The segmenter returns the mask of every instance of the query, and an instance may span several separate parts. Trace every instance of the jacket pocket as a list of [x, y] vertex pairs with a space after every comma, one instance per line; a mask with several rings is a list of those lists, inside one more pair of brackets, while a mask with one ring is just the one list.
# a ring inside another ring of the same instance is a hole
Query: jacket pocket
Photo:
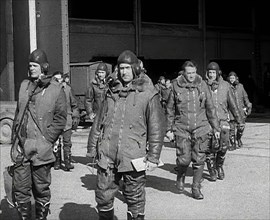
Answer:
[[211, 135], [209, 134], [205, 134], [207, 135], [203, 135], [201, 138], [200, 136], [198, 142], [199, 146], [199, 152], [203, 153], [209, 150], [210, 145]]
[[44, 161], [48, 161], [52, 159], [54, 159], [53, 150], [53, 143], [49, 142], [44, 136], [40, 136], [37, 141], [37, 145], [38, 149], [37, 148], [38, 153], [37, 157], [41, 160]]
[[37, 154], [38, 153], [37, 151], [37, 147], [35, 146], [39, 146], [37, 144], [37, 140], [33, 139], [26, 139], [25, 143], [24, 144], [24, 150], [25, 156], [27, 159], [31, 159], [33, 155]]

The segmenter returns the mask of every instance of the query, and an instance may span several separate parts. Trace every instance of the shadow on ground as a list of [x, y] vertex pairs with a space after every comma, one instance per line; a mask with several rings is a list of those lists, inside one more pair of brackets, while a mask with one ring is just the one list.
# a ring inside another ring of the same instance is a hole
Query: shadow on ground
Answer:
[[[88, 204], [83, 204], [69, 203], [65, 203], [63, 207], [61, 207], [61, 210], [59, 216], [59, 220], [73, 220], [77, 219], [84, 220], [90, 220], [88, 219], [94, 220], [98, 220], [98, 214], [95, 208], [92, 207]], [[115, 220], [119, 219], [115, 216], [114, 219]]]
[[[176, 187], [175, 182], [175, 180], [168, 179], [156, 176], [148, 175], [147, 174], [147, 178], [146, 187], [150, 187], [159, 191], [166, 191], [177, 194], [180, 194]], [[190, 193], [191, 185], [190, 183], [185, 183], [185, 190], [182, 194], [189, 197], [192, 197], [192, 194]]]
[[[169, 171], [171, 173], [177, 174], [176, 169], [175, 171], [176, 165], [174, 164], [166, 163], [162, 166], [158, 168], [160, 169], [164, 169], [162, 170]], [[192, 167], [189, 166], [187, 169], [186, 176], [193, 176], [193, 172]]]
[[73, 159], [75, 163], [79, 163], [85, 165], [89, 164], [91, 161], [91, 159], [86, 157], [87, 156], [82, 157], [84, 156], [72, 156], [72, 161]]
[[[84, 187], [88, 190], [95, 190], [96, 188], [96, 175], [92, 174], [86, 174], [86, 175], [81, 177], [81, 182], [83, 183], [82, 187]], [[123, 197], [121, 190], [122, 192], [122, 186], [123, 188], [122, 183], [123, 183], [121, 179], [119, 185], [119, 190], [115, 197], [119, 199], [121, 201], [125, 203], [126, 202], [124, 196]]]

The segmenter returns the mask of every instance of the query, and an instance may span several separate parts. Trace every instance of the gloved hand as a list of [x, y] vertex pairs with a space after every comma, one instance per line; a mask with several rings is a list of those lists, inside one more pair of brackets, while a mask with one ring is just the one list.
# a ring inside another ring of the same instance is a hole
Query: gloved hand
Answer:
[[250, 115], [252, 111], [252, 107], [248, 107], [250, 108], [247, 108], [246, 115], [249, 116]]
[[94, 120], [94, 119], [96, 115], [95, 113], [91, 113], [89, 116], [90, 120]]
[[146, 169], [147, 171], [151, 171], [155, 170], [158, 166], [158, 165], [149, 161], [146, 161]]
[[80, 120], [79, 118], [75, 117], [74, 117], [72, 121], [72, 130], [76, 130], [79, 124]]
[[168, 131], [166, 134], [166, 137], [171, 141], [175, 140], [174, 139], [174, 133], [172, 131]]

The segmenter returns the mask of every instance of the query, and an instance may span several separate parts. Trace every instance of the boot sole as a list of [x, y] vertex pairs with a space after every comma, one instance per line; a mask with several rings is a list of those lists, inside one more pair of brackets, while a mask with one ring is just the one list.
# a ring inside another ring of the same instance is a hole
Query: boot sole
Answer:
[[199, 200], [203, 200], [205, 198], [203, 197], [195, 197], [193, 196], [194, 199]]

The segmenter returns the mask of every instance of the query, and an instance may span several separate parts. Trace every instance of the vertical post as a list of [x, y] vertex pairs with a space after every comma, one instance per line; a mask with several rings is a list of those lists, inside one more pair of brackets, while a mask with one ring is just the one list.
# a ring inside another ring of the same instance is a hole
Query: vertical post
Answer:
[[14, 101], [15, 99], [15, 93], [14, 74], [14, 63], [13, 40], [13, 26], [12, 7], [12, 2], [11, 0], [7, 0], [6, 11], [7, 24], [6, 28], [7, 38], [7, 72], [9, 89], [8, 93], [9, 95], [9, 99], [7, 100]]
[[29, 8], [29, 25], [30, 43], [30, 53], [37, 48], [37, 42], [36, 25], [36, 0], [28, 0]]
[[253, 39], [254, 43], [253, 44], [253, 60], [252, 58], [253, 64], [253, 68], [251, 69], [255, 70], [253, 74], [256, 76], [255, 78], [257, 86], [257, 91], [256, 91], [254, 99], [255, 105], [261, 102], [262, 103], [263, 102], [260, 98], [263, 93], [264, 86], [263, 85], [263, 77], [262, 68], [261, 63], [262, 65], [261, 54], [261, 46], [260, 35], [258, 31], [257, 23], [256, 19], [257, 5], [255, 1], [252, 6], [252, 23]]
[[62, 31], [62, 40], [63, 58], [63, 73], [65, 73], [69, 72], [70, 68], [69, 67], [70, 58], [69, 57], [69, 32], [68, 15], [68, 0], [62, 0], [61, 3], [61, 15], [62, 23], [61, 21]]
[[135, 33], [135, 48], [136, 54], [137, 56], [141, 56], [141, 0], [134, 0], [134, 15]]
[[203, 63], [203, 72], [206, 68], [206, 61], [207, 57], [206, 48], [206, 26], [205, 9], [205, 0], [199, 0], [199, 6], [198, 4], [199, 10], [198, 9], [199, 15], [199, 29], [201, 29], [202, 37], [202, 47]]

